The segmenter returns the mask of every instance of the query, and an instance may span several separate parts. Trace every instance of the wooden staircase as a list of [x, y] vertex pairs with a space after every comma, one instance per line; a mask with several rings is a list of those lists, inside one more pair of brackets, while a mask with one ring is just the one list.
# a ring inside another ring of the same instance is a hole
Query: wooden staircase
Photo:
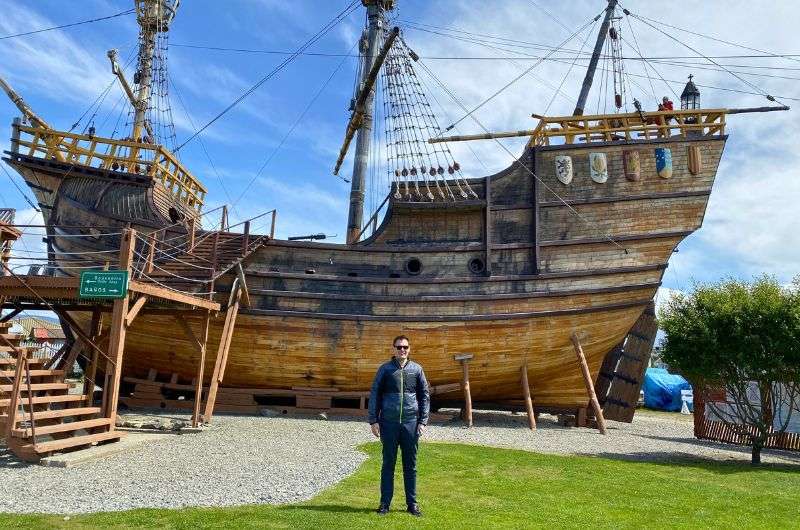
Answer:
[[207, 290], [209, 282], [225, 274], [255, 252], [270, 236], [251, 236], [247, 233], [235, 233], [223, 231], [202, 233], [195, 244], [189, 251], [169, 251], [164, 258], [155, 260], [152, 270], [148, 275], [151, 279], [177, 290], [189, 292], [198, 292]]
[[98, 443], [120, 440], [122, 433], [115, 431], [111, 419], [102, 414], [101, 408], [92, 406], [92, 397], [80, 394], [69, 394], [69, 386], [65, 381], [66, 371], [46, 368], [47, 359], [30, 359], [27, 349], [19, 347], [20, 336], [8, 332], [11, 323], [0, 323], [0, 344], [9, 355], [0, 359], [0, 434], [13, 454], [26, 461], [35, 462], [56, 452], [71, 451], [86, 448]]

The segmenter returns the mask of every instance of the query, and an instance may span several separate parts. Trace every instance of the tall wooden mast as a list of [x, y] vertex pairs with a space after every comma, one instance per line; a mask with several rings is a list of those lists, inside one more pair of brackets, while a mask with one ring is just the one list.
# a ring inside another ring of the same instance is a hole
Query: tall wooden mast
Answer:
[[133, 125], [132, 138], [137, 141], [143, 136], [142, 131], [147, 127], [146, 120], [146, 115], [150, 100], [153, 75], [153, 63], [155, 51], [157, 34], [168, 30], [178, 8], [180, 0], [135, 0], [137, 21], [140, 26], [140, 45], [138, 57], [138, 67], [134, 82], [138, 85], [133, 104], [135, 110]]
[[604, 19], [600, 29], [589, 65], [582, 85], [580, 94], [573, 115], [578, 116], [583, 114], [585, 105], [593, 80], [594, 75], [602, 49], [617, 2], [617, 0], [608, 0], [608, 6], [606, 7]]
[[[360, 233], [363, 220], [363, 208], [365, 192], [365, 177], [367, 173], [373, 125], [374, 95], [374, 87], [368, 87], [369, 92], [364, 102], [364, 112], [360, 127], [357, 134], [350, 198], [347, 233], [347, 243], [351, 244], [356, 242]], [[381, 40], [384, 29], [384, 11], [393, 9], [394, 0], [361, 0], [367, 8], [368, 24], [362, 37], [361, 53], [362, 57], [361, 77], [359, 81], [359, 90], [363, 90], [367, 85], [367, 79], [379, 53]]]

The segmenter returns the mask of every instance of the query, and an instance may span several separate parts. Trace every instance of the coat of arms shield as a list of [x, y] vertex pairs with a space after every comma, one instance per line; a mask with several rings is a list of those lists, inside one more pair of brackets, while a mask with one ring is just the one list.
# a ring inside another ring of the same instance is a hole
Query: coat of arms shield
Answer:
[[701, 152], [699, 146], [688, 146], [688, 166], [689, 172], [693, 175], [697, 175], [700, 173], [702, 166], [702, 157]]
[[589, 155], [590, 175], [592, 180], [597, 183], [605, 183], [608, 178], [608, 168], [606, 154], [604, 153], [590, 153]]
[[630, 181], [639, 181], [641, 177], [641, 173], [640, 154], [638, 150], [623, 150], [623, 157], [624, 169], [625, 177]]
[[555, 158], [555, 167], [557, 179], [564, 185], [569, 185], [573, 178], [573, 167], [571, 157], [566, 155], [557, 155]]
[[666, 179], [669, 179], [672, 175], [673, 171], [671, 151], [669, 148], [656, 148], [655, 151], [656, 171], [659, 177]]

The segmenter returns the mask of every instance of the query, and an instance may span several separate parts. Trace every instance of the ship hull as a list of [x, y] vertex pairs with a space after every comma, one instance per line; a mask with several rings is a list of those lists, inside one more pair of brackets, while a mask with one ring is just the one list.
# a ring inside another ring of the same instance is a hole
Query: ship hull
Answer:
[[[414, 358], [422, 364], [433, 386], [460, 382], [461, 366], [454, 356], [473, 353], [469, 382], [475, 400], [520, 399], [520, 369], [526, 362], [535, 404], [551, 408], [586, 406], [588, 399], [571, 338], [574, 333], [580, 337], [593, 379], [609, 352], [618, 346], [655, 295], [668, 260], [679, 243], [701, 225], [726, 138], [716, 136], [529, 148], [519, 163], [491, 177], [471, 181], [478, 200], [434, 205], [392, 199], [383, 223], [373, 235], [356, 246], [270, 241], [243, 263], [251, 301], [239, 314], [222, 385], [236, 388], [271, 389], [311, 388], [368, 391], [377, 366], [389, 357], [392, 337], [404, 333], [411, 338]], [[124, 364], [125, 376], [145, 377], [150, 370], [176, 374], [188, 383], [197, 373], [198, 355], [172, 318], [143, 312], [128, 330]], [[589, 153], [604, 152], [608, 161], [608, 180], [602, 184], [590, 179]], [[673, 170], [671, 178], [661, 178], [656, 171], [654, 148], [671, 148]], [[209, 382], [223, 319], [212, 322], [205, 374]], [[625, 151], [639, 150], [641, 167], [638, 181], [625, 178]], [[574, 178], [566, 185], [556, 177], [556, 156], [571, 156]], [[56, 201], [57, 220], [64, 224], [86, 208]], [[227, 300], [234, 273], [218, 281], [219, 300]], [[73, 238], [54, 238], [64, 253], [81, 244]], [[689, 169], [689, 152], [696, 147], [703, 161]], [[74, 314], [88, 328], [88, 314]], [[478, 259], [486, 270], [473, 266]]]

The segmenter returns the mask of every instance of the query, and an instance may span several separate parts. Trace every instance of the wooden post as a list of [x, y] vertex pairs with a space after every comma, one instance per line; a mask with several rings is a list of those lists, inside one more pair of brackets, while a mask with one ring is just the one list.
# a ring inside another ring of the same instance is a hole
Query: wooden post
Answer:
[[244, 229], [242, 249], [242, 256], [246, 255], [248, 250], [249, 244], [250, 226], [250, 222], [249, 220], [244, 223]]
[[521, 368], [521, 382], [526, 410], [529, 422], [529, 426], [531, 430], [536, 430], [536, 421], [532, 401], [527, 373], [528, 369], [527, 360]]
[[[104, 388], [105, 400], [104, 416], [111, 420], [109, 430], [114, 431], [118, 404], [121, 375], [127, 327], [125, 320], [128, 314], [129, 295], [127, 291], [123, 298], [115, 300], [113, 306], [109, 347], [109, 356], [111, 360], [109, 368], [113, 370], [112, 375], [107, 379], [108, 385]], [[135, 241], [135, 230], [126, 228], [122, 237], [122, 247], [120, 252], [119, 269], [130, 271]]]
[[147, 275], [148, 274], [152, 273], [154, 268], [154, 264], [156, 241], [156, 237], [151, 232], [148, 236], [148, 250], [147, 259], [145, 264], [144, 271]]
[[12, 433], [16, 426], [17, 420], [17, 410], [19, 406], [20, 390], [23, 371], [23, 365], [26, 360], [28, 352], [23, 348], [16, 348], [17, 353], [15, 371], [15, 376], [9, 396], [9, 404], [7, 408], [7, 419], [5, 436], [6, 440], [12, 440]]
[[473, 427], [473, 419], [471, 393], [469, 378], [469, 373], [468, 362], [473, 358], [473, 354], [464, 354], [462, 355], [457, 355], [454, 357], [456, 361], [460, 361], [462, 366], [462, 387], [464, 394], [465, 403], [463, 411], [462, 417], [466, 422], [468, 427]]
[[226, 312], [226, 317], [222, 332], [213, 374], [211, 378], [203, 419], [203, 423], [210, 423], [213, 413], [218, 386], [224, 377], [224, 372], [236, 317], [238, 311], [241, 294], [241, 290], [237, 285], [235, 294], [233, 295]]
[[227, 231], [228, 221], [227, 205], [223, 205], [222, 208], [220, 227], [220, 231]]
[[[91, 357], [84, 376], [84, 395], [86, 395], [86, 406], [89, 407], [93, 404], [95, 381], [99, 359], [99, 351], [94, 348], [86, 348], [92, 350]], [[98, 341], [102, 328], [102, 313], [98, 310], [94, 310], [92, 316], [90, 335], [91, 340], [96, 343]]]
[[491, 222], [492, 217], [491, 206], [491, 177], [487, 176], [485, 179], [485, 218], [484, 222], [485, 256], [485, 272], [486, 276], [491, 276], [492, 272], [491, 271], [491, 233], [492, 229]]
[[605, 423], [602, 411], [595, 393], [594, 386], [585, 356], [579, 339], [576, 333], [573, 332], [571, 339], [580, 365], [590, 404], [594, 412], [598, 428], [601, 434], [606, 435], [606, 430]]
[[195, 245], [195, 240], [196, 224], [197, 220], [193, 217], [189, 219], [188, 236], [188, 245], [187, 252], [191, 252]]
[[270, 239], [274, 239], [275, 228], [276, 224], [276, 218], [277, 212], [278, 211], [274, 210], [272, 211], [271, 222], [270, 235]]
[[210, 311], [208, 311], [204, 320], [201, 334], [199, 339], [194, 333], [189, 325], [180, 313], [175, 314], [175, 318], [184, 330], [187, 337], [198, 352], [200, 357], [196, 376], [194, 380], [195, 390], [195, 397], [193, 409], [192, 426], [194, 429], [198, 426], [200, 419], [200, 411], [202, 400], [203, 383], [207, 344], [208, 339], [211, 315]]

